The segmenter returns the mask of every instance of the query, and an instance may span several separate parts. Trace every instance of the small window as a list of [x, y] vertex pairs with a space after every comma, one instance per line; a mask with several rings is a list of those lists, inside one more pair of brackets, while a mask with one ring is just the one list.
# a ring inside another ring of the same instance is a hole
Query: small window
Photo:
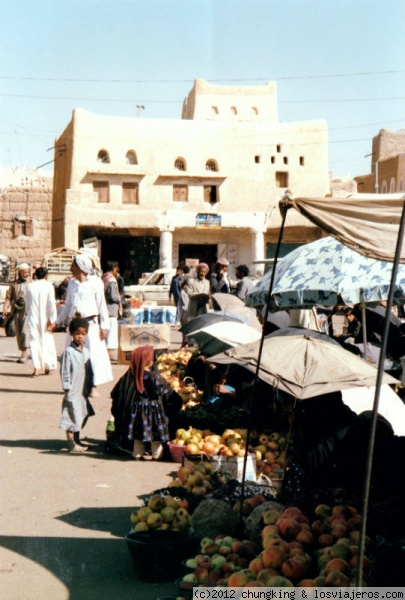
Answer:
[[382, 182], [381, 193], [387, 193], [387, 182], [385, 181]]
[[276, 187], [281, 188], [287, 188], [288, 186], [288, 172], [276, 172], [275, 177], [276, 183]]
[[305, 165], [305, 161], [303, 156], [300, 156], [299, 158], [299, 162], [300, 166], [304, 166]]
[[177, 184], [173, 185], [173, 201], [178, 201], [183, 202], [188, 201], [188, 186], [186, 185]]
[[110, 163], [110, 160], [108, 152], [105, 150], [100, 150], [97, 157], [97, 161], [99, 162], [106, 163]]
[[287, 165], [288, 163], [288, 157], [283, 157], [283, 163]]
[[136, 165], [138, 164], [137, 157], [135, 152], [131, 150], [132, 151], [128, 151], [126, 155], [126, 164], [129, 165]]
[[256, 107], [251, 107], [251, 114], [255, 116], [259, 115], [258, 114], [258, 108]]
[[399, 182], [398, 186], [398, 190], [399, 192], [403, 191], [403, 179], [400, 179]]
[[138, 204], [138, 183], [130, 182], [123, 182], [122, 187], [122, 204]]
[[212, 114], [217, 115], [219, 113], [218, 108], [217, 106], [212, 106], [211, 109]]
[[211, 204], [215, 204], [220, 201], [219, 200], [219, 187], [215, 185], [204, 185], [204, 201], [209, 203]]
[[33, 220], [25, 218], [14, 218], [14, 237], [23, 236], [33, 236]]
[[281, 145], [277, 145], [276, 147], [277, 153], [281, 153]]
[[395, 178], [391, 178], [390, 183], [390, 193], [394, 193], [395, 191]]
[[234, 106], [231, 107], [231, 112], [233, 115], [237, 115], [237, 108]]
[[175, 161], [174, 165], [175, 169], [182, 171], [186, 171], [186, 164], [184, 159], [182, 158], [177, 158]]
[[275, 164], [275, 156], [271, 156], [271, 160], [270, 158], [271, 164]]
[[258, 155], [256, 155], [254, 159], [256, 164], [259, 164], [260, 162], [260, 156]]
[[214, 171], [214, 172], [218, 171], [218, 167], [216, 161], [215, 161], [211, 159], [206, 161], [206, 170], [210, 171]]
[[108, 181], [94, 181], [93, 184], [93, 191], [97, 193], [98, 195], [98, 202], [101, 203], [108, 203], [109, 201], [109, 185]]

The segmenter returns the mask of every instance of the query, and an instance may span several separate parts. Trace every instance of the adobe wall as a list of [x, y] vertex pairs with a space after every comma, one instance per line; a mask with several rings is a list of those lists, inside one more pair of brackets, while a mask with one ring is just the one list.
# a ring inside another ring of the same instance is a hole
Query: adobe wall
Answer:
[[401, 130], [397, 132], [393, 132], [383, 129], [373, 138], [372, 147], [372, 151], [373, 163], [377, 160], [380, 161], [397, 155], [405, 152], [405, 130]]
[[[7, 185], [0, 190], [0, 253], [4, 254], [14, 260], [25, 260], [30, 263], [41, 260], [44, 254], [51, 250], [51, 236], [52, 194], [52, 178], [33, 176], [28, 175], [20, 180], [19, 185]], [[32, 219], [32, 235], [15, 235], [15, 217], [26, 219]]]

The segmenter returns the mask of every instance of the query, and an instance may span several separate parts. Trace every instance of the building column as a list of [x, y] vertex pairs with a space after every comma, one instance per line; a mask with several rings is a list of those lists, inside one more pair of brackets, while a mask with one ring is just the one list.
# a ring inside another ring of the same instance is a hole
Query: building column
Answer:
[[162, 230], [160, 233], [160, 250], [159, 254], [160, 260], [160, 268], [172, 268], [172, 260], [173, 232], [169, 230]]
[[262, 231], [255, 231], [253, 234], [253, 260], [261, 260], [265, 258], [264, 253], [264, 232]]

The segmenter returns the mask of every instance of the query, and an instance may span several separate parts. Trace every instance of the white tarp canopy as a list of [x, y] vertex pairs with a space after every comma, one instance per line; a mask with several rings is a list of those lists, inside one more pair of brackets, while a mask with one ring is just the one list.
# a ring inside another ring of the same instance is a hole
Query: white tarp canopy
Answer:
[[[391, 425], [395, 435], [401, 436], [405, 436], [405, 405], [401, 399], [387, 384], [381, 386], [378, 409], [378, 413], [384, 417]], [[375, 390], [375, 386], [371, 387], [366, 387], [347, 389], [342, 390], [342, 398], [344, 403], [357, 414], [367, 411], [372, 411], [374, 402]]]
[[[344, 198], [325, 197], [321, 198], [295, 198], [282, 201], [281, 207], [292, 207], [324, 231], [345, 245], [368, 257], [393, 262], [402, 211], [405, 198], [405, 194], [354, 194]], [[405, 264], [405, 241], [401, 250], [400, 262]]]

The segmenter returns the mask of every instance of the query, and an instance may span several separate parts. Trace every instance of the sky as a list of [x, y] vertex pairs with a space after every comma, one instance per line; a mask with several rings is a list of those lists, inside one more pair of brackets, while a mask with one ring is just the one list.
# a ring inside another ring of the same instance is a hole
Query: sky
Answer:
[[[75, 108], [83, 108], [98, 114], [140, 118], [180, 119], [183, 101], [197, 78], [223, 85], [263, 85], [271, 80], [277, 82], [279, 119], [284, 122], [326, 119], [329, 135], [329, 164], [332, 177], [351, 177], [370, 172], [372, 138], [382, 129], [397, 131], [405, 127], [404, 99], [405, 23], [405, 2], [400, 0], [0, 0], [1, 35], [0, 40], [0, 166], [37, 168], [53, 160], [53, 144], [68, 124]], [[51, 162], [41, 169], [53, 171]]]

